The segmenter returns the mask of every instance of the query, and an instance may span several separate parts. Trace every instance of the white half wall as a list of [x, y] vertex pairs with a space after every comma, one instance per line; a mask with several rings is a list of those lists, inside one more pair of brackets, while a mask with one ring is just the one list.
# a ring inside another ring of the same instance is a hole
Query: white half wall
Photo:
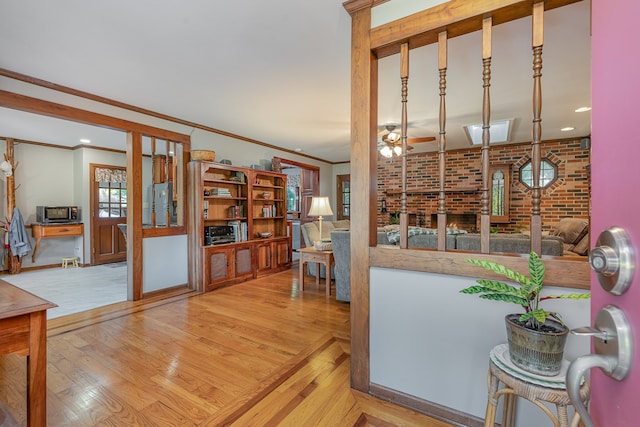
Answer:
[[[487, 377], [490, 350], [495, 346], [506, 342], [504, 315], [521, 311], [514, 305], [501, 302], [482, 300], [473, 295], [460, 294], [459, 290], [475, 283], [473, 278], [379, 268], [370, 268], [370, 379], [373, 383], [484, 419], [487, 400]], [[546, 309], [560, 312], [565, 323], [571, 328], [590, 324], [590, 300], [564, 300], [544, 301]], [[519, 399], [517, 422], [518, 427], [537, 427], [551, 424], [542, 411], [523, 399]], [[564, 358], [571, 360], [589, 351], [589, 340], [569, 334]], [[551, 293], [580, 292], [575, 290], [553, 287]]]
[[143, 239], [143, 293], [169, 288], [176, 286], [187, 284], [188, 280], [187, 235], [179, 235], [177, 236], [168, 236], [149, 238]]

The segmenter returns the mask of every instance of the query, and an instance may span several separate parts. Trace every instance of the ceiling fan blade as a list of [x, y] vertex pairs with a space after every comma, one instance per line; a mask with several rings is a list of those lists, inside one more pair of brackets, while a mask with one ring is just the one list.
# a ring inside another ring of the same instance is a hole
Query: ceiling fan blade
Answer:
[[436, 139], [435, 137], [431, 136], [427, 137], [423, 137], [411, 138], [407, 138], [407, 143], [410, 144], [418, 143], [435, 141]]

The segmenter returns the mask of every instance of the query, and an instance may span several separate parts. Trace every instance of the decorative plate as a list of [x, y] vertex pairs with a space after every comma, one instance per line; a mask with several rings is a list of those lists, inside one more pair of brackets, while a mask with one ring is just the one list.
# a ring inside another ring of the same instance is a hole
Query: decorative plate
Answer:
[[565, 360], [562, 361], [560, 373], [554, 376], [544, 376], [525, 371], [517, 366], [511, 361], [508, 348], [508, 344], [500, 344], [492, 349], [490, 355], [491, 360], [503, 370], [512, 375], [525, 381], [538, 385], [551, 388], [564, 389], [566, 388], [565, 379], [569, 365], [569, 361]]

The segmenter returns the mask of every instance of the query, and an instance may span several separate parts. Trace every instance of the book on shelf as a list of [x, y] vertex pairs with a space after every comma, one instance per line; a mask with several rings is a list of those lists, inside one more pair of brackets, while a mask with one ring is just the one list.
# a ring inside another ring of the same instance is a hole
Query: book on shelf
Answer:
[[203, 217], [206, 219], [208, 219], [208, 213], [209, 203], [206, 199], [203, 204], [204, 209], [203, 210]]
[[231, 197], [231, 193], [229, 189], [225, 188], [221, 188], [215, 187], [210, 189], [210, 194], [211, 196], [224, 197]]
[[247, 223], [235, 220], [233, 221], [228, 221], [228, 225], [232, 227], [233, 231], [234, 239], [235, 242], [248, 241], [248, 232]]
[[244, 206], [242, 205], [237, 205], [235, 206], [229, 206], [228, 211], [228, 217], [233, 218], [239, 218], [244, 217]]

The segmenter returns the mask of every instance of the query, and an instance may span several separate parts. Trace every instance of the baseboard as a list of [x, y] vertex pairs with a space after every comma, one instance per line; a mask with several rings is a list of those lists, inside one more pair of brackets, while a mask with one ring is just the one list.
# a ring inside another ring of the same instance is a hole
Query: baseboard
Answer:
[[410, 409], [451, 424], [458, 427], [484, 427], [484, 420], [475, 416], [447, 407], [407, 394], [377, 384], [371, 383], [369, 390], [370, 394], [379, 398]]

